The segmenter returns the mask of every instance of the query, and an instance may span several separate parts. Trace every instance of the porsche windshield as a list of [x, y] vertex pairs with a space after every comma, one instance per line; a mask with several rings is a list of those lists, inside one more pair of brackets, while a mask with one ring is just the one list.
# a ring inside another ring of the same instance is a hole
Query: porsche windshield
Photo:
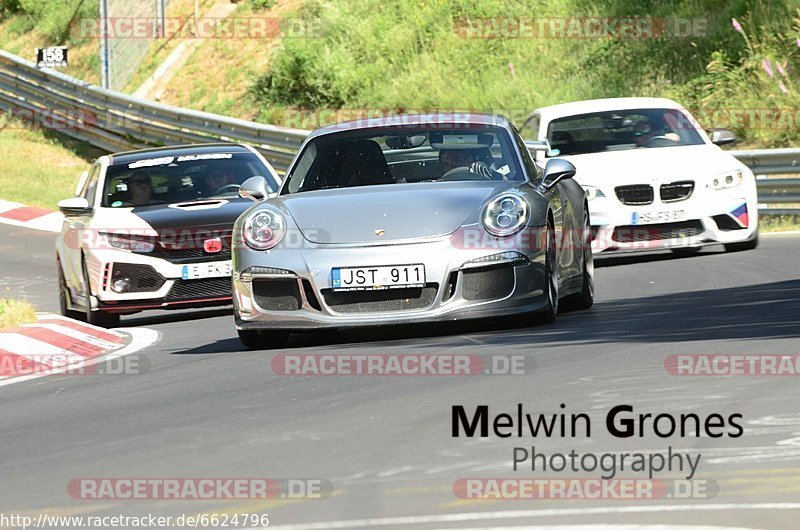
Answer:
[[593, 153], [606, 151], [696, 145], [704, 144], [692, 120], [682, 112], [676, 109], [659, 109], [649, 108], [611, 111], [569, 116], [553, 120], [548, 127], [547, 137], [553, 150], [551, 156], [560, 156]]
[[277, 186], [269, 176], [269, 170], [253, 153], [222, 153], [187, 154], [182, 156], [170, 156], [149, 158], [125, 164], [112, 165], [107, 169], [102, 206], [115, 207], [148, 206], [220, 197], [237, 199], [240, 184], [250, 177], [259, 175], [266, 177], [270, 191], [275, 191]]
[[283, 194], [336, 188], [426, 182], [477, 180], [525, 180], [508, 133], [500, 127], [482, 126], [474, 128], [406, 129], [348, 131], [320, 136], [306, 146], [287, 178]]

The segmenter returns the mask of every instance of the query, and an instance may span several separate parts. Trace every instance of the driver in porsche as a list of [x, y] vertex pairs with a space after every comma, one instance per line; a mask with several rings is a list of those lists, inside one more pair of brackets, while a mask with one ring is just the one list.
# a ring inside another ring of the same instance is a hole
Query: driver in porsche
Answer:
[[439, 149], [439, 162], [443, 172], [442, 178], [459, 171], [467, 170], [493, 180], [496, 176], [487, 163], [483, 160], [479, 149], [461, 148], [455, 148], [453, 149]]

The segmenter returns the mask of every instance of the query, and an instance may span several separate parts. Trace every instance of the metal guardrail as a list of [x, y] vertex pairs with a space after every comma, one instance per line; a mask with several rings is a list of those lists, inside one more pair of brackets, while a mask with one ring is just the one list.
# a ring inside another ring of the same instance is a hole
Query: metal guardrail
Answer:
[[224, 116], [161, 104], [137, 98], [118, 92], [101, 88], [49, 69], [38, 69], [34, 63], [0, 50], [0, 109], [27, 113], [62, 133], [110, 152], [164, 145], [216, 141], [221, 140], [251, 144], [261, 152], [279, 172], [285, 171], [309, 131], [256, 123]]
[[[62, 133], [110, 152], [154, 146], [224, 140], [251, 144], [264, 154], [279, 172], [285, 171], [309, 131], [257, 123], [148, 101], [93, 85], [49, 69], [38, 69], [34, 63], [0, 50], [0, 110], [23, 110], [47, 122]], [[787, 149], [741, 150], [728, 152], [751, 168], [757, 176], [800, 174], [800, 148]], [[759, 204], [784, 206], [760, 209], [761, 214], [800, 215], [800, 178], [758, 178]]]
[[[758, 195], [761, 214], [780, 215], [800, 215], [800, 178], [769, 178], [770, 175], [779, 175], [800, 174], [800, 148], [783, 148], [781, 149], [735, 150], [729, 152], [752, 170], [757, 177]], [[777, 208], [771, 205], [782, 205]]]

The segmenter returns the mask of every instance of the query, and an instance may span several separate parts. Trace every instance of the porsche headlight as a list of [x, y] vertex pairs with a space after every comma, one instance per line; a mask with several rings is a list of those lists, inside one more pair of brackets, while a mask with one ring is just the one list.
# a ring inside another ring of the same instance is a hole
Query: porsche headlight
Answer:
[[717, 175], [712, 178], [710, 184], [709, 184], [712, 189], [721, 190], [735, 187], [741, 184], [743, 180], [743, 170], [736, 170]]
[[144, 237], [139, 237], [127, 234], [113, 233], [101, 233], [101, 235], [105, 237], [110, 247], [117, 249], [141, 253], [148, 253], [154, 251], [155, 245], [152, 238]]
[[282, 239], [285, 233], [285, 221], [282, 215], [278, 211], [270, 209], [261, 209], [251, 214], [245, 221], [243, 227], [243, 238], [245, 243], [251, 248], [257, 250], [268, 250], [276, 246]]
[[588, 186], [583, 186], [587, 196], [587, 200], [591, 201], [597, 198], [601, 198], [605, 197], [604, 193], [598, 188], [594, 186], [590, 186], [586, 185]]
[[496, 236], [507, 236], [515, 233], [521, 229], [527, 222], [529, 214], [529, 207], [526, 201], [517, 195], [507, 194], [498, 197], [490, 201], [485, 207], [482, 218], [483, 224], [487, 231]]

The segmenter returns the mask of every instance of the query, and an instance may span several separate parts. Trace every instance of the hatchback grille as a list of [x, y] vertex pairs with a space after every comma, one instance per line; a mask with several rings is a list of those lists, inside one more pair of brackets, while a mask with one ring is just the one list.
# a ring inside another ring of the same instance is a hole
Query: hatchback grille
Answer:
[[612, 237], [614, 241], [622, 243], [632, 243], [646, 241], [652, 241], [674, 239], [697, 236], [705, 230], [700, 220], [691, 220], [681, 222], [646, 225], [637, 225], [617, 226], [614, 230]]
[[207, 298], [232, 297], [232, 284], [230, 276], [221, 278], [212, 278], [189, 280], [176, 280], [167, 297], [170, 300], [188, 300], [198, 298]]
[[438, 283], [428, 283], [424, 287], [416, 288], [403, 288], [357, 291], [334, 291], [330, 289], [322, 289], [322, 294], [327, 305], [334, 311], [344, 313], [365, 313], [398, 311], [422, 309], [428, 307], [434, 302], [438, 288]]
[[623, 204], [630, 205], [644, 205], [653, 203], [654, 199], [654, 191], [652, 186], [648, 185], [630, 185], [626, 186], [619, 186], [614, 189], [617, 197]]
[[[232, 228], [221, 229], [217, 227], [200, 227], [181, 230], [175, 229], [163, 230], [159, 233], [159, 237], [155, 244], [155, 249], [146, 255], [163, 259], [175, 263], [193, 263], [197, 262], [227, 260], [231, 259]], [[216, 238], [221, 239], [222, 249], [218, 252], [206, 252], [204, 248], [204, 241]]]
[[188, 263], [196, 261], [210, 261], [227, 260], [231, 259], [231, 253], [230, 248], [223, 248], [223, 250], [217, 253], [206, 253], [203, 248], [178, 248], [172, 249], [162, 248], [158, 248], [148, 255], [177, 263]]
[[663, 202], [676, 202], [688, 199], [692, 194], [694, 190], [694, 181], [681, 181], [660, 185], [660, 197]]

